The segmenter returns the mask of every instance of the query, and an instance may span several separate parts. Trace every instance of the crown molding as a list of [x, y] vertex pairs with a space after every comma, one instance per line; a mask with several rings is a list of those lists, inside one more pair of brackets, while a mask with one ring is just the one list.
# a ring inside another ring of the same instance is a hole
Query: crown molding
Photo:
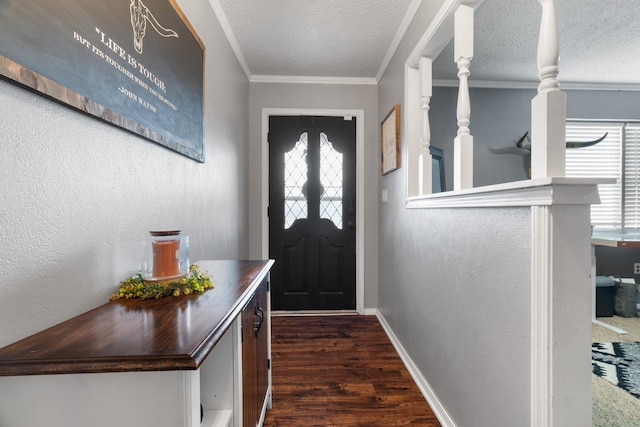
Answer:
[[376, 78], [353, 77], [337, 77], [315, 76], [287, 76], [265, 75], [252, 75], [249, 79], [251, 83], [273, 83], [296, 84], [325, 84], [338, 85], [342, 84], [347, 85], [377, 85], [377, 81]]
[[245, 58], [232, 30], [229, 22], [218, 0], [208, 0], [214, 12], [217, 17], [223, 31], [244, 73], [249, 81], [251, 78], [251, 72]]
[[392, 58], [400, 44], [414, 17], [422, 3], [422, 0], [413, 0], [410, 4], [388, 49], [376, 75], [376, 81], [380, 81], [386, 70]]

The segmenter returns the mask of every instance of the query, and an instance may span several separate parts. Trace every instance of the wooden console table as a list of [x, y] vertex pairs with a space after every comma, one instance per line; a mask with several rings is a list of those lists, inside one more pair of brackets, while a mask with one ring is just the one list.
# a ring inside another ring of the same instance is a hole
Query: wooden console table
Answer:
[[[121, 300], [110, 302], [55, 326], [0, 349], [0, 425], [16, 427], [135, 426], [171, 427], [222, 426], [255, 426], [261, 424], [266, 410], [271, 403], [270, 332], [268, 273], [273, 261], [200, 261], [201, 271], [210, 273], [214, 288], [201, 293], [155, 300]], [[201, 425], [201, 404], [205, 415]]]

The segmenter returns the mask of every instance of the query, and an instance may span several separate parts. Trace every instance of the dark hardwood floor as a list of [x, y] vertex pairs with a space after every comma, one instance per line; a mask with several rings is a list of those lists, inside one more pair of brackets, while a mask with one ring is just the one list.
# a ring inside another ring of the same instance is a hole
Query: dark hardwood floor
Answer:
[[436, 427], [440, 424], [406, 369], [380, 324], [375, 316], [324, 316], [272, 317], [272, 349], [273, 409], [267, 411], [264, 427], [326, 426], [380, 426], [413, 425]]

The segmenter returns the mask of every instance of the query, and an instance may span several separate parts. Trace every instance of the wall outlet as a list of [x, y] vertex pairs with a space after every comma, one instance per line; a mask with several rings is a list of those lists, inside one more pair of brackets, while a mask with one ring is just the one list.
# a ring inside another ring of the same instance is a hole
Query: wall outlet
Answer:
[[634, 274], [640, 274], [640, 263], [634, 263]]

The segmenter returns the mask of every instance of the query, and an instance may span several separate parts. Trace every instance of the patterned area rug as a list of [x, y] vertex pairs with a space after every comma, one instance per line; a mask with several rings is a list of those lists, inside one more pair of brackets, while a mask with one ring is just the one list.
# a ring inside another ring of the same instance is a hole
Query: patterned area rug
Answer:
[[628, 392], [637, 398], [640, 398], [640, 342], [614, 342], [612, 343], [592, 343], [592, 372]]

